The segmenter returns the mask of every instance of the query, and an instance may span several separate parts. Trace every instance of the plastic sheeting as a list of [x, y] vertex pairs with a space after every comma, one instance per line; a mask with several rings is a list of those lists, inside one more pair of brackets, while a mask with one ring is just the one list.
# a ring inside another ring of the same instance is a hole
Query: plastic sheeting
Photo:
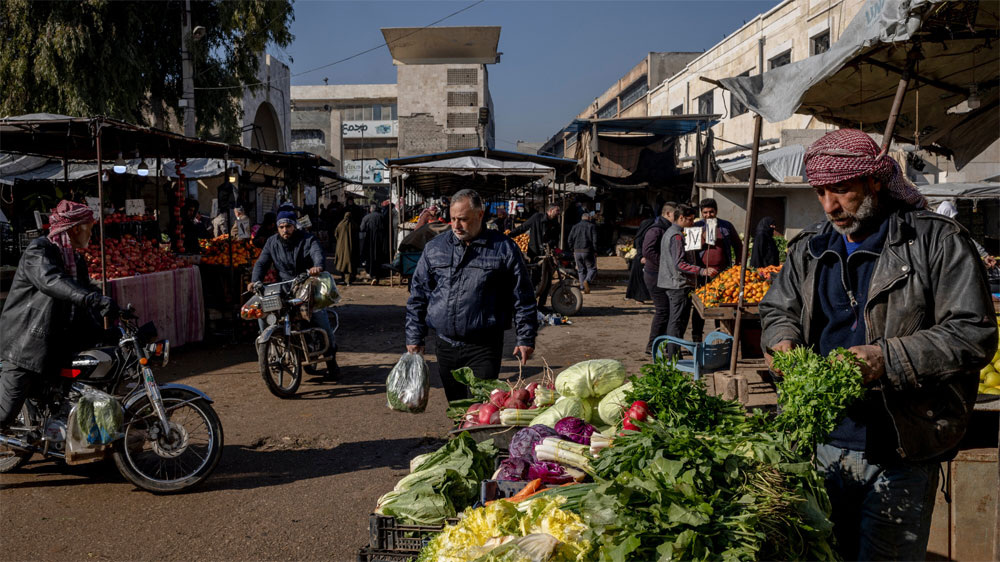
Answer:
[[[758, 157], [758, 165], [763, 165], [769, 175], [775, 180], [781, 182], [787, 177], [794, 176], [802, 177], [804, 182], [806, 178], [804, 161], [805, 147], [801, 145], [796, 144], [761, 153]], [[730, 173], [750, 168], [751, 156], [741, 158], [717, 164], [723, 172]]]
[[[84, 179], [96, 176], [98, 168], [96, 162], [68, 163], [68, 173], [64, 174], [62, 161], [40, 157], [16, 154], [1, 154], [0, 159], [0, 183], [10, 185], [17, 181], [63, 181], [67, 176], [70, 181]], [[220, 176], [225, 173], [224, 160], [204, 158], [187, 159], [187, 165], [182, 169], [187, 179], [196, 179]], [[177, 178], [173, 160], [162, 163], [162, 177]], [[126, 174], [138, 175], [137, 169], [141, 159], [131, 159], [126, 162]], [[156, 160], [147, 158], [145, 162], [149, 171], [148, 177], [155, 177]], [[114, 160], [104, 162], [104, 169], [111, 174]], [[237, 164], [229, 161], [229, 168], [242, 168]]]
[[401, 166], [395, 169], [394, 175], [399, 173], [430, 172], [448, 173], [463, 176], [476, 174], [483, 175], [523, 175], [554, 178], [555, 172], [552, 167], [532, 162], [508, 161], [503, 161], [477, 156], [465, 156], [461, 157]]
[[[915, 73], [931, 82], [913, 81], [900, 115], [896, 136], [914, 142], [914, 124], [920, 124], [920, 145], [935, 145], [954, 156], [956, 167], [961, 168], [1000, 136], [1000, 88], [986, 86], [994, 83], [1000, 75], [1000, 41], [986, 41], [990, 33], [994, 34], [1000, 3], [992, 2], [966, 3], [935, 0], [868, 0], [828, 51], [758, 75], [721, 79], [721, 85], [743, 104], [772, 123], [788, 119], [795, 112], [815, 115], [817, 119], [840, 126], [863, 127], [868, 132], [883, 133], [901, 73], [886, 68], [905, 68], [911, 40], [919, 34], [921, 40], [921, 57]], [[964, 113], [949, 113], [948, 109], [968, 99], [968, 84], [982, 84], [980, 108]]]

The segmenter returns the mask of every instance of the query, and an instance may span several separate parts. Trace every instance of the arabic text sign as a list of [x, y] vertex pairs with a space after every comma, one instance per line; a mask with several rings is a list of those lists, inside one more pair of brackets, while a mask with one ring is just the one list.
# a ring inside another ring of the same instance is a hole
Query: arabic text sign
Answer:
[[377, 121], [344, 121], [342, 124], [342, 138], [393, 138], [398, 137], [398, 121], [392, 120], [379, 120]]
[[382, 162], [372, 159], [365, 160], [345, 160], [343, 166], [344, 172], [344, 176], [352, 180], [367, 184], [389, 184], [389, 175], [388, 171]]

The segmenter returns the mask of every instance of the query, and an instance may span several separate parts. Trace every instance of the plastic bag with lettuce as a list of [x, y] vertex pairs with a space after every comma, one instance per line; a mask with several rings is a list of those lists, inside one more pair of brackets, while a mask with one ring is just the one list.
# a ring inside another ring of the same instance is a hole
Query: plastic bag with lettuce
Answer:
[[476, 560], [487, 561], [530, 560], [562, 562], [587, 560], [592, 547], [590, 530], [579, 515], [559, 509], [565, 498], [555, 497], [528, 500], [522, 512], [512, 503], [501, 500], [482, 508], [467, 510], [458, 524], [445, 527], [421, 552], [418, 562], [452, 562]]
[[556, 391], [562, 396], [568, 396], [582, 399], [586, 398], [603, 396], [622, 385], [627, 377], [624, 365], [619, 361], [612, 359], [597, 359], [580, 362], [566, 369], [557, 375], [555, 381]]
[[480, 482], [492, 475], [493, 459], [497, 451], [491, 440], [476, 443], [467, 432], [463, 432], [438, 450], [424, 457], [411, 473], [399, 481], [393, 490], [379, 498], [375, 513], [399, 518], [405, 523], [428, 525], [438, 525], [475, 502], [478, 497]]

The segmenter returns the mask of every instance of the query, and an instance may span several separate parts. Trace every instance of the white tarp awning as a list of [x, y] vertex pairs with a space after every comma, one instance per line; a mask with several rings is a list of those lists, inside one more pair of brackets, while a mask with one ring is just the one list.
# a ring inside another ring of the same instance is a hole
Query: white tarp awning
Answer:
[[406, 173], [446, 173], [466, 176], [475, 174], [482, 175], [516, 175], [521, 176], [548, 177], [555, 178], [555, 168], [538, 163], [523, 161], [503, 161], [477, 156], [464, 156], [448, 159], [393, 167], [393, 177]]
[[[5, 153], [0, 155], [0, 183], [10, 185], [17, 181], [62, 181], [67, 177], [71, 181], [97, 176], [97, 164], [93, 162], [68, 163], [68, 173], [64, 174], [62, 161], [33, 156]], [[225, 173], [224, 161], [220, 159], [192, 158], [187, 161], [188, 165], [181, 169], [187, 179], [199, 179], [219, 176]], [[162, 165], [162, 177], [177, 178], [174, 161], [164, 161]], [[138, 175], [137, 169], [141, 159], [131, 159], [126, 162], [126, 174]], [[155, 177], [156, 159], [146, 158], [145, 162], [149, 171], [148, 177]], [[106, 161], [103, 169], [111, 173], [115, 161]], [[229, 168], [242, 168], [239, 164], [229, 162]]]
[[[961, 168], [1000, 137], [1000, 88], [996, 87], [1000, 71], [1000, 41], [995, 40], [997, 18], [1000, 13], [1000, 2], [945, 2], [941, 0], [868, 0], [828, 51], [754, 76], [723, 78], [719, 83], [743, 104], [773, 124], [784, 120], [796, 113], [813, 114], [818, 120], [840, 126], [863, 127], [867, 132], [883, 133], [900, 78], [914, 44], [919, 43], [918, 57], [908, 95], [901, 109], [896, 136], [914, 144], [916, 127], [919, 123], [919, 145], [936, 146], [954, 155], [956, 167]], [[979, 108], [956, 110], [970, 98], [971, 85], [977, 85]]]
[[917, 186], [918, 190], [926, 197], [932, 206], [946, 200], [959, 199], [1000, 199], [1000, 183], [983, 182], [975, 183], [959, 183], [945, 183], [922, 185]]
[[[763, 165], [770, 176], [777, 181], [784, 181], [784, 177], [797, 176], [805, 178], [805, 172], [804, 159], [805, 149], [803, 145], [795, 144], [760, 153], [758, 157], [758, 165]], [[751, 163], [751, 156], [746, 156], [718, 164], [723, 172], [729, 173], [750, 168]]]

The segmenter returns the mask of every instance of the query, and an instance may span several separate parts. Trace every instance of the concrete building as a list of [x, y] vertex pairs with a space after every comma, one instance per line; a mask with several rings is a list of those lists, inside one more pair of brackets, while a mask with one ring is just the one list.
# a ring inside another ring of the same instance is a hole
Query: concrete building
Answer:
[[382, 31], [396, 67], [399, 96], [399, 153], [401, 157], [494, 145], [494, 116], [487, 65], [499, 62], [498, 46], [501, 27], [433, 27], [429, 28], [386, 28]]
[[242, 98], [242, 108], [244, 116], [243, 130], [241, 145], [268, 150], [289, 151], [291, 133], [290, 84], [290, 69], [286, 64], [268, 54], [261, 56], [257, 79], [265, 85], [255, 89], [245, 87]]
[[[630, 117], [657, 115], [649, 112], [648, 94], [650, 90], [684, 68], [686, 64], [702, 53], [690, 52], [650, 52], [637, 64], [600, 95], [586, 108], [576, 115], [575, 119]], [[560, 157], [573, 154], [573, 146], [576, 142], [576, 135], [559, 132], [544, 143], [538, 153]]]
[[[753, 142], [753, 115], [726, 91], [699, 78], [716, 79], [741, 75], [755, 75], [825, 51], [833, 44], [864, 4], [864, 0], [784, 0], [772, 9], [755, 17], [711, 48], [692, 60], [678, 72], [651, 88], [648, 103], [649, 115], [691, 114], [722, 114], [720, 122], [713, 127], [716, 161], [723, 162], [746, 157]], [[792, 236], [805, 227], [824, 218], [812, 192], [800, 177], [767, 178], [759, 190], [752, 220], [768, 215], [775, 217], [787, 236]], [[947, 158], [919, 151], [921, 171], [909, 166], [907, 173], [915, 183], [976, 182], [1000, 174], [1000, 142], [996, 142], [959, 172]], [[798, 144], [806, 146], [835, 127], [822, 122], [810, 115], [797, 114], [784, 121], [775, 123], [762, 122], [761, 153]], [[729, 175], [724, 179], [738, 183], [701, 185], [698, 198], [713, 197], [719, 202], [719, 214], [742, 228], [745, 215], [745, 181], [749, 171], [747, 166], [742, 172]], [[693, 136], [680, 143], [680, 163], [689, 165], [695, 153]], [[913, 150], [907, 146], [899, 146], [899, 150]]]
[[397, 84], [369, 84], [356, 85], [292, 86], [291, 93], [293, 103], [292, 120], [292, 150], [313, 152], [334, 162], [339, 172], [346, 177], [370, 185], [388, 185], [389, 181], [384, 164], [386, 159], [398, 157], [398, 153]]

